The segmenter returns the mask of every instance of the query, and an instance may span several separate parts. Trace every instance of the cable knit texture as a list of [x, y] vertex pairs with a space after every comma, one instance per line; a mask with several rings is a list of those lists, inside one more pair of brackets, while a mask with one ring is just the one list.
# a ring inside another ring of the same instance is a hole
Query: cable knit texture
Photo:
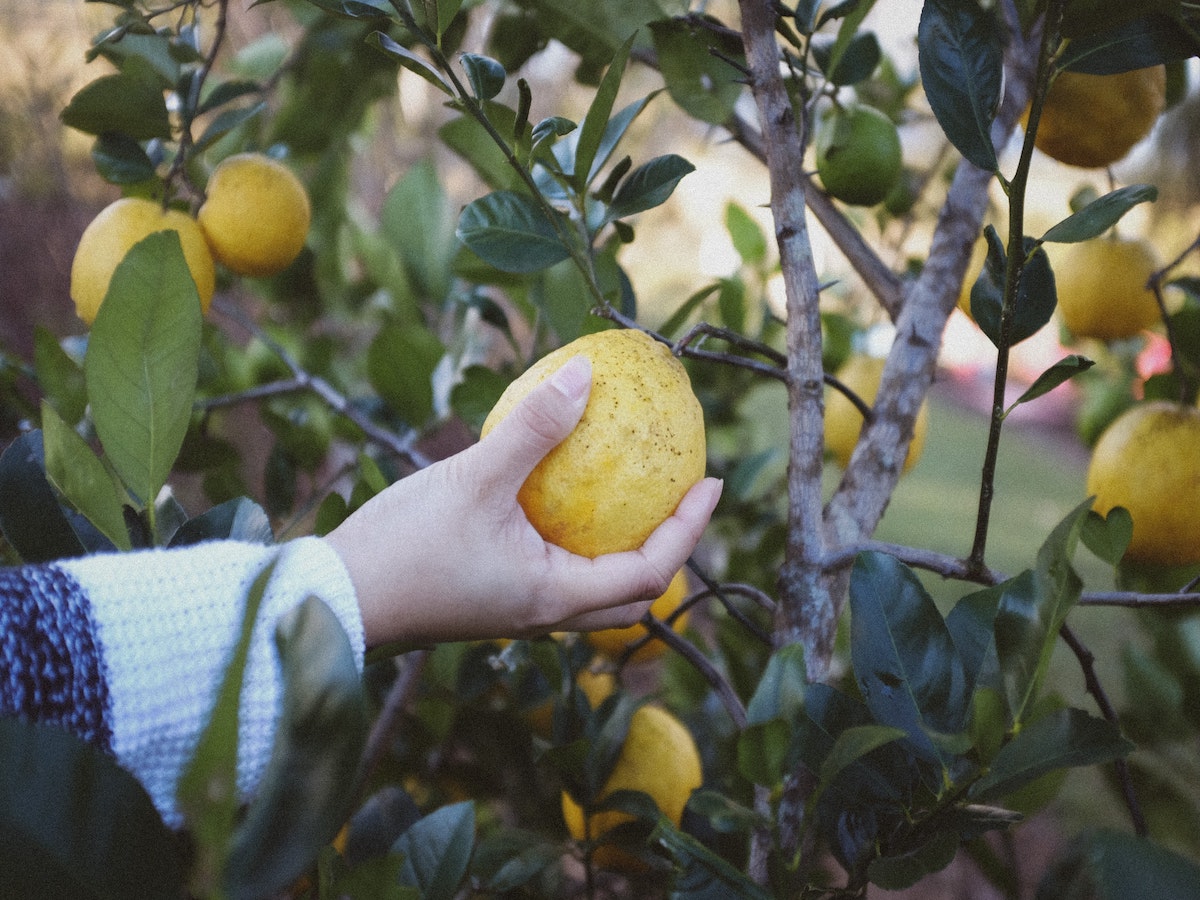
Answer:
[[[0, 581], [0, 624], [4, 630], [0, 661], [21, 661], [0, 683], [0, 708], [34, 720], [60, 722], [110, 752], [140, 779], [169, 826], [183, 824], [175, 803], [175, 787], [204, 727], [241, 630], [247, 596], [256, 577], [279, 555], [254, 625], [240, 705], [238, 785], [244, 797], [253, 792], [269, 759], [282, 701], [282, 678], [274, 639], [278, 619], [311, 595], [320, 598], [334, 611], [350, 639], [361, 670], [364, 644], [362, 623], [349, 577], [336, 553], [320, 538], [303, 538], [272, 547], [224, 540], [179, 549], [96, 555], [3, 572]], [[12, 621], [33, 622], [10, 632]]]

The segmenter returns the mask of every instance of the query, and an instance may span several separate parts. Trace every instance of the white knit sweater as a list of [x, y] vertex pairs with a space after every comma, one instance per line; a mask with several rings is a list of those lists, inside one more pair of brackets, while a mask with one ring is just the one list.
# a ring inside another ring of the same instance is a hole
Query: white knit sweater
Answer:
[[240, 705], [238, 785], [244, 796], [252, 794], [268, 761], [281, 708], [282, 684], [273, 632], [280, 617], [312, 594], [331, 607], [348, 635], [361, 670], [364, 646], [362, 622], [349, 576], [331, 546], [317, 538], [301, 538], [275, 547], [221, 540], [185, 548], [87, 556], [39, 566], [0, 569], [0, 714], [63, 725], [109, 752], [141, 781], [169, 826], [183, 824], [175, 802], [176, 785], [206, 723], [241, 628], [246, 601], [252, 582], [279, 555], [255, 622]]

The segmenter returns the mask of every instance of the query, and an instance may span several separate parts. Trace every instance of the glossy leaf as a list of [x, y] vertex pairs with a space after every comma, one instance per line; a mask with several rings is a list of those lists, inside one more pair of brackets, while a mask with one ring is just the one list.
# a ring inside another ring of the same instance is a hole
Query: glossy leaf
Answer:
[[990, 172], [999, 168], [991, 137], [991, 127], [1001, 96], [1003, 77], [1003, 49], [996, 9], [954, 0], [927, 0], [923, 5], [918, 30], [918, 60], [923, 85], [933, 113], [946, 135], [963, 156], [978, 167]]
[[881, 725], [864, 725], [848, 728], [840, 733], [824, 759], [818, 774], [819, 778], [817, 792], [822, 791], [849, 766], [876, 749], [894, 741], [906, 737], [907, 733], [902, 729]]
[[977, 802], [997, 800], [1048, 773], [1057, 769], [1098, 764], [1122, 757], [1134, 749], [1134, 745], [1123, 737], [1115, 726], [1105, 720], [1094, 717], [1079, 709], [1068, 708], [1054, 711], [1026, 725], [997, 753], [985, 775], [972, 785], [968, 795]]
[[[878, 67], [883, 56], [876, 35], [872, 32], [861, 32], [853, 35], [849, 42], [844, 45], [838, 39], [829, 44], [814, 41], [813, 54], [815, 60], [828, 77], [831, 83], [844, 86], [857, 84], [868, 79]], [[835, 61], [834, 53], [839, 54]]]
[[687, 160], [677, 155], [670, 154], [655, 158], [633, 169], [620, 184], [608, 209], [606, 221], [624, 218], [660, 205], [668, 199], [681, 179], [695, 170], [695, 166]]
[[78, 433], [65, 423], [49, 404], [42, 405], [43, 436], [47, 477], [69, 503], [84, 516], [118, 549], [129, 551], [132, 547], [124, 516], [122, 491], [110, 472]]
[[494, 59], [478, 54], [463, 53], [460, 60], [476, 99], [482, 101], [492, 100], [504, 87], [507, 77], [507, 73], [502, 65]]
[[[1073, 71], [1095, 74], [1112, 74], [1155, 65], [1185, 60], [1196, 55], [1196, 35], [1200, 22], [1200, 16], [1192, 9], [1178, 16], [1154, 10], [1144, 3], [1133, 5], [1115, 0], [1127, 15], [1137, 17], [1101, 31], [1095, 30], [1099, 20], [1085, 8], [1093, 4], [1083, 4], [1081, 21], [1090, 24], [1089, 33], [1074, 37], [1066, 47], [1061, 64]], [[1178, 0], [1153, 0], [1155, 5], [1179, 10]]]
[[265, 101], [243, 107], [227, 109], [222, 111], [209, 122], [203, 131], [194, 141], [194, 150], [198, 152], [208, 148], [243, 124], [252, 120], [266, 109], [267, 105]]
[[1088, 370], [1096, 363], [1092, 360], [1077, 354], [1071, 354], [1060, 360], [1038, 376], [1030, 386], [1005, 410], [1005, 416], [1018, 405], [1041, 397], [1080, 373]]
[[296, 880], [315, 858], [320, 848], [332, 840], [351, 811], [352, 788], [367, 733], [367, 720], [361, 680], [350, 641], [333, 611], [321, 599], [311, 596], [280, 619], [275, 632], [283, 676], [282, 715], [278, 723], [272, 755], [255, 798], [233, 838], [223, 880], [230, 898], [255, 898], [274, 895]]
[[716, 125], [726, 123], [744, 89], [745, 74], [725, 60], [742, 60], [745, 52], [739, 42], [722, 38], [716, 29], [709, 29], [684, 19], [666, 19], [651, 23], [650, 29], [659, 62], [659, 67], [671, 99], [693, 118]]
[[955, 604], [946, 617], [946, 625], [961, 659], [968, 684], [972, 690], [979, 686], [999, 686], [991, 680], [998, 670], [994, 636], [994, 624], [996, 611], [999, 605], [1002, 587], [997, 586], [974, 592], [963, 597]]
[[25, 563], [38, 563], [84, 555], [85, 549], [63, 511], [45, 474], [42, 434], [39, 430], [16, 437], [0, 455], [0, 532]]
[[[485, 262], [503, 271], [518, 273], [527, 273], [546, 268], [570, 256], [547, 212], [528, 195], [498, 190], [468, 204], [460, 216], [457, 232], [460, 239]], [[561, 219], [561, 214], [554, 212], [554, 216]]]
[[580, 128], [579, 138], [575, 148], [574, 166], [571, 170], [576, 190], [582, 192], [594, 177], [599, 165], [603, 164], [601, 151], [612, 111], [633, 43], [634, 37], [632, 34], [616, 51], [590, 105]]
[[74, 425], [83, 418], [87, 404], [86, 386], [82, 368], [49, 330], [39, 325], [34, 331], [34, 368], [43, 397], [62, 417], [67, 424]]
[[1156, 201], [1159, 191], [1154, 185], [1136, 184], [1123, 187], [1101, 196], [1049, 229], [1042, 237], [1043, 242], [1069, 243], [1085, 241], [1103, 234], [1116, 224], [1130, 209], [1141, 203]]
[[[1054, 276], [1046, 253], [1032, 238], [1026, 237], [1023, 242], [1026, 255], [1014, 301], [1009, 346], [1014, 346], [1036, 333], [1052, 319], [1057, 302], [1057, 296]], [[973, 317], [981, 329], [995, 345], [999, 346], [1007, 260], [1006, 248], [994, 228], [990, 224], [984, 231], [988, 251], [984, 266], [971, 292], [971, 309]]]
[[100, 135], [109, 132], [122, 133], [135, 140], [171, 137], [171, 126], [162, 88], [154, 79], [126, 73], [117, 73], [100, 77], [87, 85], [76, 93], [61, 114], [62, 121], [66, 125], [89, 134]]
[[33, 724], [9, 717], [0, 718], [0, 835], [0, 893], [7, 897], [36, 898], [64, 897], [115, 900], [166, 900], [183, 896], [184, 863], [177, 838], [164, 824], [143, 786], [110, 756], [61, 727]]
[[386, 404], [409, 425], [420, 428], [433, 416], [433, 372], [445, 353], [444, 347], [434, 334], [421, 326], [385, 325], [378, 333], [368, 349], [367, 370], [372, 385]]
[[445, 806], [431, 813], [412, 825], [393, 846], [393, 852], [403, 853], [405, 859], [400, 875], [401, 884], [419, 888], [424, 900], [452, 900], [457, 896], [468, 867], [475, 840], [475, 810], [473, 802], [468, 801]]
[[1132, 537], [1133, 527], [1132, 517], [1124, 507], [1113, 507], [1104, 517], [1093, 510], [1089, 510], [1082, 527], [1081, 538], [1086, 547], [1099, 558], [1114, 566], [1119, 563], [1127, 548]]
[[881, 857], [872, 860], [868, 867], [868, 874], [872, 883], [885, 890], [902, 890], [915, 884], [926, 876], [940, 871], [950, 864], [958, 850], [959, 838], [957, 831], [943, 830], [935, 832], [917, 848], [901, 855]]
[[930, 732], [952, 734], [964, 729], [969, 711], [970, 695], [960, 657], [945, 623], [931, 597], [910, 569], [887, 554], [872, 552], [860, 554], [853, 567], [850, 586], [851, 630], [851, 654], [855, 674], [866, 705], [879, 723], [903, 729], [916, 748], [925, 756], [940, 759], [942, 754], [930, 737]]
[[665, 817], [660, 817], [649, 839], [664, 849], [670, 856], [680, 870], [674, 877], [667, 897], [671, 900], [769, 900], [770, 894], [723, 858], [694, 837], [673, 826]]
[[274, 543], [274, 537], [269, 518], [260, 506], [248, 498], [241, 497], [214, 506], [202, 514], [188, 520], [176, 531], [170, 542], [172, 546], [183, 546], [211, 540], [231, 540], [268, 545]]
[[776, 719], [791, 723], [802, 712], [807, 686], [806, 671], [802, 644], [794, 643], [779, 648], [769, 658], [761, 678], [747, 707], [747, 721], [752, 724], [762, 723]]
[[125, 185], [146, 181], [154, 177], [156, 168], [149, 156], [138, 141], [123, 133], [114, 131], [102, 133], [96, 140], [91, 153], [92, 159], [100, 176], [112, 184]]
[[175, 231], [153, 233], [134, 246], [113, 273], [109, 288], [92, 328], [84, 368], [95, 427], [107, 458], [128, 488], [144, 504], [152, 502], [167, 478], [187, 432], [198, 373], [201, 327], [200, 301]]
[[429, 63], [421, 57], [383, 32], [376, 31], [368, 37], [368, 41], [396, 59], [401, 66], [417, 75], [440, 90], [448, 96], [454, 97], [454, 90], [439, 72]]

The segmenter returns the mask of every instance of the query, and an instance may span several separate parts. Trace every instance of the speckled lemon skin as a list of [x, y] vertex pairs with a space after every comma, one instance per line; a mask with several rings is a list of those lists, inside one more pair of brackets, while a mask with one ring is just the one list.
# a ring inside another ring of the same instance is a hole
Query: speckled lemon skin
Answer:
[[592, 362], [592, 389], [583, 416], [573, 432], [536, 466], [517, 496], [531, 523], [547, 541], [586, 557], [635, 549], [672, 513], [686, 492], [705, 475], [706, 449], [703, 414], [684, 367], [664, 345], [638, 330], [620, 329], [588, 334], [544, 356], [510, 385], [486, 419], [482, 431], [484, 437], [530, 391], [576, 354], [586, 355]]

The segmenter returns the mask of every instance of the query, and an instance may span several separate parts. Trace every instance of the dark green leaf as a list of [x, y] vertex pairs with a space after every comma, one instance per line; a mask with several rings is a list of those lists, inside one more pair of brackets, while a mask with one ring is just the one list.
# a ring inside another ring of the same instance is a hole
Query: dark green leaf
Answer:
[[922, 754], [939, 759], [943, 755], [931, 739], [930, 732], [952, 734], [964, 729], [970, 709], [970, 695], [960, 657], [940, 612], [913, 572], [906, 566], [885, 553], [861, 553], [852, 570], [850, 588], [851, 628], [851, 653], [855, 675], [866, 704], [879, 723], [903, 729]]
[[737, 802], [720, 791], [701, 788], [695, 790], [688, 801], [687, 807], [690, 813], [703, 817], [716, 832], [723, 833], [749, 833], [752, 828], [765, 825], [764, 818], [753, 810]]
[[197, 115], [205, 113], [242, 97], [261, 93], [264, 89], [260, 84], [250, 81], [226, 81], [218, 84], [206, 93], [204, 98], [197, 109]]
[[581, 126], [575, 153], [574, 167], [571, 171], [577, 191], [582, 193], [591, 181], [598, 166], [597, 162], [610, 117], [634, 40], [633, 34], [617, 49], [599, 86]]
[[1098, 198], [1049, 229], [1042, 238], [1042, 242], [1070, 243], [1083, 241], [1102, 235], [1114, 225], [1133, 207], [1144, 202], [1152, 202], [1157, 199], [1158, 191], [1154, 185], [1136, 184], [1120, 188]]
[[1001, 587], [992, 587], [966, 595], [958, 601], [946, 616], [946, 625], [962, 661], [968, 684], [973, 691], [978, 686], [991, 685], [989, 675], [995, 672], [997, 667], [994, 639], [994, 622], [1002, 591]]
[[144, 504], [152, 503], [164, 484], [186, 435], [196, 386], [202, 322], [200, 301], [175, 231], [153, 233], [134, 246], [115, 271], [92, 328], [84, 368], [94, 423], [108, 460], [134, 495]]
[[271, 756], [258, 793], [235, 834], [225, 868], [224, 883], [229, 897], [250, 899], [275, 895], [297, 879], [314, 860], [320, 848], [332, 840], [351, 811], [352, 787], [367, 734], [367, 720], [361, 680], [350, 641], [333, 611], [318, 598], [311, 596], [280, 619], [276, 632], [284, 685], [282, 711]]
[[792, 723], [803, 710], [807, 683], [806, 670], [802, 644], [794, 643], [781, 647], [769, 657], [763, 674], [747, 707], [747, 719], [750, 724], [762, 723], [777, 719]]
[[518, 890], [561, 861], [562, 845], [539, 835], [513, 828], [507, 828], [479, 841], [471, 867], [473, 876], [477, 877], [487, 891], [499, 895]]
[[[1088, 8], [1094, 4], [1080, 4], [1081, 21], [1089, 24], [1091, 33], [1074, 37], [1067, 46], [1060, 65], [1073, 71], [1095, 74], [1113, 74], [1154, 65], [1185, 60], [1197, 55], [1197, 20], [1194, 14], [1189, 18], [1156, 13], [1145, 4], [1120, 4], [1128, 16], [1142, 16], [1103, 31], [1094, 31], [1097, 21]], [[1169, 7], [1179, 10], [1178, 0], [1153, 0]]]
[[42, 415], [46, 476], [68, 502], [120, 550], [133, 549], [124, 516], [122, 491], [112, 475], [79, 434], [62, 420], [51, 406], [43, 403]]
[[454, 234], [454, 215], [432, 160], [425, 159], [412, 166], [387, 194], [380, 217], [381, 230], [388, 241], [399, 253], [405, 268], [417, 286], [430, 298], [440, 299], [449, 292], [452, 260], [457, 246]]
[[45, 474], [41, 431], [34, 431], [16, 437], [0, 456], [0, 526], [5, 538], [25, 563], [47, 562], [62, 558], [82, 556], [86, 550], [63, 512]]
[[610, 158], [631, 124], [656, 94], [653, 93], [628, 105], [610, 119], [602, 134], [586, 180], [590, 185]]
[[412, 72], [436, 87], [448, 96], [453, 97], [454, 92], [451, 86], [435, 68], [422, 58], [383, 32], [375, 31], [366, 39], [397, 60], [402, 67]]
[[958, 849], [959, 839], [957, 831], [943, 830], [936, 832], [918, 848], [897, 856], [882, 856], [872, 860], [868, 867], [868, 875], [871, 882], [886, 890], [902, 890], [915, 884], [923, 878], [944, 869], [953, 859]]
[[1003, 77], [1003, 49], [996, 9], [954, 0], [925, 0], [918, 29], [918, 51], [919, 67], [926, 95], [937, 120], [952, 143], [967, 160], [989, 172], [997, 170], [998, 162], [991, 138], [991, 125], [1000, 102]]
[[475, 97], [481, 101], [492, 100], [503, 88], [508, 75], [503, 66], [495, 60], [478, 54], [464, 53], [460, 59]]
[[82, 368], [49, 330], [42, 326], [36, 326], [34, 336], [34, 368], [44, 399], [51, 404], [68, 424], [74, 425], [83, 418], [87, 404], [86, 386]]
[[772, 788], [779, 784], [782, 778], [791, 742], [791, 729], [785, 720], [778, 718], [750, 724], [739, 734], [737, 744], [738, 773], [752, 783]]
[[534, 125], [531, 134], [531, 154], [536, 158], [543, 147], [547, 146], [559, 137], [572, 133], [578, 127], [576, 123], [569, 119], [559, 116], [553, 116], [542, 119]]
[[[1039, 331], [1052, 318], [1057, 301], [1054, 277], [1047, 255], [1034, 239], [1026, 236], [1023, 242], [1026, 255], [1014, 301], [1009, 346], [1014, 346]], [[1000, 342], [1001, 319], [1007, 263], [1006, 248], [993, 226], [989, 225], [983, 230], [989, 250], [984, 265], [971, 292], [971, 307], [972, 317], [992, 342], [998, 346]]]
[[1087, 831], [1073, 842], [1062, 857], [1053, 864], [1038, 887], [1037, 900], [1060, 900], [1064, 898], [1094, 898], [1098, 900], [1124, 900], [1137, 897], [1158, 900], [1200, 900], [1200, 867], [1193, 861], [1153, 841], [1129, 833], [1107, 830]]
[[484, 420], [510, 382], [509, 379], [487, 367], [481, 366], [470, 366], [463, 372], [462, 379], [451, 391], [451, 405], [455, 412], [477, 432]]
[[[526, 273], [546, 268], [569, 257], [569, 253], [548, 213], [528, 195], [499, 190], [467, 204], [460, 217], [456, 234], [468, 247], [490, 265], [507, 272]], [[562, 216], [556, 211], [552, 213], [557, 219]]]
[[92, 159], [100, 176], [110, 183], [119, 185], [134, 184], [148, 180], [154, 177], [156, 169], [155, 165], [138, 141], [121, 132], [110, 131], [100, 134], [92, 148]]
[[1105, 720], [1093, 717], [1079, 709], [1068, 708], [1057, 710], [1026, 725], [996, 755], [986, 775], [972, 785], [969, 794], [973, 800], [984, 802], [1001, 798], [1053, 770], [1108, 762], [1126, 755], [1134, 749], [1134, 745], [1123, 737], [1117, 728]]
[[274, 537], [269, 518], [260, 506], [248, 498], [241, 497], [216, 505], [204, 513], [188, 520], [175, 533], [170, 543], [174, 546], [190, 545], [206, 541], [227, 539], [267, 545], [274, 543]]
[[212, 119], [198, 138], [196, 138], [193, 147], [194, 151], [198, 152], [208, 148], [241, 125], [251, 120], [265, 110], [267, 106], [265, 102], [260, 102], [249, 106], [225, 110]]
[[609, 207], [606, 220], [620, 219], [659, 206], [667, 200], [680, 180], [695, 169], [694, 165], [680, 156], [672, 154], [655, 158], [636, 168], [621, 182]]
[[108, 132], [120, 132], [135, 140], [171, 137], [171, 126], [162, 87], [153, 80], [124, 73], [101, 76], [77, 92], [60, 115], [65, 125], [89, 134], [98, 135]]
[[739, 41], [723, 39], [717, 30], [703, 27], [688, 19], [666, 19], [651, 23], [650, 28], [659, 63], [659, 68], [671, 97], [688, 115], [716, 126], [727, 122], [744, 87], [745, 74], [725, 60], [743, 61], [744, 53]]
[[864, 725], [848, 728], [840, 733], [824, 759], [818, 774], [819, 780], [817, 791], [822, 791], [847, 767], [881, 746], [906, 737], [907, 733], [902, 729], [881, 725]]
[[108, 900], [166, 900], [184, 895], [184, 867], [177, 838], [164, 824], [142, 785], [112, 758], [61, 727], [32, 724], [10, 717], [0, 718], [0, 835], [0, 895], [16, 898], [104, 898]]
[[1005, 416], [1017, 405], [1028, 402], [1044, 395], [1080, 373], [1088, 370], [1096, 363], [1092, 360], [1077, 354], [1071, 354], [1058, 361], [1051, 367], [1038, 376], [1026, 391], [1005, 410]]
[[423, 426], [433, 416], [433, 372], [444, 354], [444, 347], [433, 333], [418, 325], [407, 326], [385, 325], [377, 334], [369, 348], [367, 356], [367, 371], [372, 385], [387, 405], [412, 427]]
[[[854, 34], [849, 43], [843, 45], [837, 40], [831, 42], [813, 42], [814, 58], [833, 84], [842, 85], [852, 85], [867, 80], [878, 66], [882, 58], [881, 50], [876, 36], [872, 31]], [[839, 53], [836, 63], [832, 56], [835, 52]]]
[[96, 44], [88, 54], [89, 61], [97, 56], [103, 57], [127, 74], [133, 71], [144, 74], [148, 81], [151, 74], [161, 89], [174, 86], [180, 78], [181, 70], [179, 56], [180, 45], [172, 42], [171, 38], [165, 31], [140, 33], [132, 29], [126, 29], [117, 40], [105, 40]]
[[467, 801], [443, 807], [426, 816], [408, 829], [394, 845], [393, 851], [404, 854], [405, 862], [401, 870], [401, 884], [421, 889], [423, 900], [452, 900], [458, 893], [472, 854], [475, 838], [475, 810], [473, 802]]
[[1093, 510], [1089, 510], [1081, 531], [1081, 538], [1086, 547], [1099, 558], [1114, 566], [1122, 559], [1132, 537], [1133, 526], [1132, 517], [1124, 507], [1113, 507], [1106, 516], [1102, 516]]
[[675, 827], [664, 817], [660, 817], [650, 836], [651, 841], [664, 848], [681, 870], [674, 878], [668, 897], [672, 900], [769, 900], [770, 895], [729, 862], [692, 836]]

